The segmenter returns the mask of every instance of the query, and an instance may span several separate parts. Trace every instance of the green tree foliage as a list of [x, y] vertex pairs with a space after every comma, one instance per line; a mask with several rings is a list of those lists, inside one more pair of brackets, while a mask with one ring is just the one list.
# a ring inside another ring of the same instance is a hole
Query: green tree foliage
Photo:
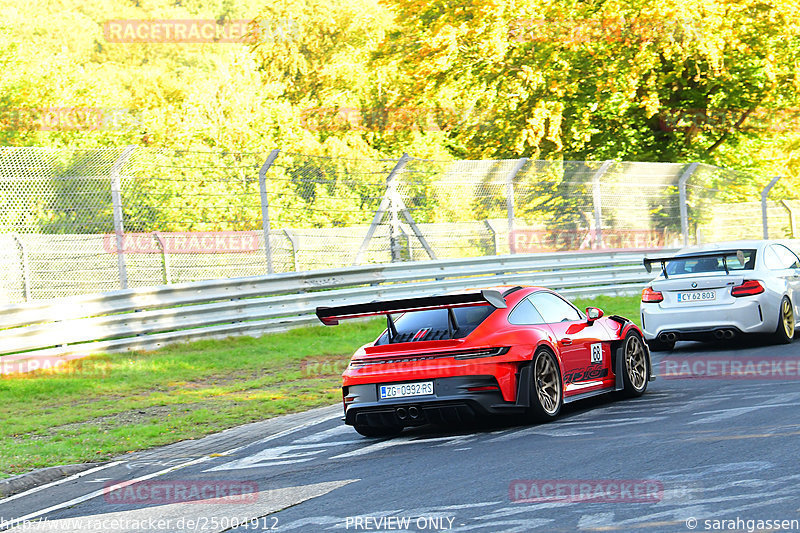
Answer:
[[399, 99], [404, 102], [432, 102], [465, 110], [461, 120], [453, 128], [468, 154], [490, 157], [521, 156], [574, 159], [619, 159], [677, 161], [696, 159], [725, 164], [724, 157], [717, 158], [723, 146], [734, 149], [749, 138], [763, 135], [764, 120], [772, 111], [796, 104], [798, 97], [797, 61], [800, 56], [797, 9], [789, 4], [751, 0], [727, 0], [715, 2], [607, 2], [603, 3], [489, 1], [457, 8], [441, 1], [391, 0], [398, 23], [381, 47], [381, 60], [400, 66], [406, 89]]
[[[261, 161], [272, 148], [315, 156], [276, 167], [275, 212], [296, 225], [350, 224], [367, 221], [385, 184], [378, 170], [366, 171], [346, 161], [392, 159], [405, 152], [426, 159], [529, 157], [533, 159], [582, 160], [698, 161], [773, 174], [798, 175], [800, 132], [798, 81], [800, 18], [795, 3], [764, 0], [570, 2], [563, 0], [488, 0], [463, 3], [429, 0], [50, 0], [22, 5], [16, 0], [0, 0], [3, 25], [0, 31], [0, 144], [14, 146], [118, 147], [130, 144], [174, 150], [256, 154], [252, 159]], [[252, 20], [247, 37], [236, 43], [117, 43], [105, 33], [108, 20], [190, 20], [214, 20], [221, 26], [231, 21]], [[152, 193], [138, 220], [157, 220], [164, 227], [188, 229], [193, 224], [174, 215], [203, 193], [216, 194], [208, 185], [220, 170], [212, 165], [182, 182], [177, 168], [174, 183], [137, 182]], [[584, 207], [560, 201], [574, 178], [566, 171], [529, 187], [535, 194], [519, 213], [536, 208], [572, 221], [585, 218]], [[437, 220], [445, 200], [430, 193], [430, 172], [408, 173], [409, 206], [420, 220]], [[251, 227], [259, 214], [243, 204], [216, 219], [223, 228]], [[747, 197], [762, 184], [736, 175], [735, 195]], [[487, 214], [503, 210], [499, 197], [470, 208]], [[238, 182], [245, 197], [253, 194], [253, 183]]]
[[373, 79], [369, 62], [371, 53], [384, 38], [385, 29], [390, 23], [389, 13], [379, 6], [377, 0], [281, 0], [266, 4], [256, 21], [254, 32], [255, 43], [253, 47], [268, 78], [284, 87], [284, 95], [293, 103], [307, 105], [356, 105]]

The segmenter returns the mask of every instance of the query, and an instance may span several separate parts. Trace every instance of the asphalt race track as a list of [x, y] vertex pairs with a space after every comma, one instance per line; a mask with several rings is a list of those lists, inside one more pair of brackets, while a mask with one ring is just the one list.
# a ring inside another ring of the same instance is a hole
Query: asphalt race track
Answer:
[[[724, 347], [682, 342], [670, 355], [654, 354], [658, 377], [640, 399], [618, 401], [606, 396], [565, 406], [559, 421], [530, 427], [509, 422], [461, 430], [417, 429], [391, 440], [365, 439], [341, 423], [339, 405], [284, 420], [287, 426], [261, 438], [221, 446], [215, 454], [167, 453], [135, 454], [72, 478], [0, 501], [0, 517], [11, 531], [310, 531], [623, 531], [715, 531], [800, 530], [800, 445], [800, 342], [781, 346], [739, 341]], [[185, 495], [211, 487], [218, 497], [187, 503]], [[735, 379], [722, 375], [732, 367], [738, 372]], [[123, 487], [118, 483], [136, 479], [140, 483]]]

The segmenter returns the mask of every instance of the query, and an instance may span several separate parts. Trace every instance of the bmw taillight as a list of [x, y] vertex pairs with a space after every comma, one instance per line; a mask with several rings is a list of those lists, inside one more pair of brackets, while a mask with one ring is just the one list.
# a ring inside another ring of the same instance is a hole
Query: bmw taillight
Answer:
[[746, 280], [740, 285], [736, 286], [731, 289], [731, 295], [735, 297], [749, 296], [758, 294], [763, 293], [765, 289], [759, 281], [755, 280]]
[[650, 287], [646, 287], [642, 292], [642, 296], [641, 301], [647, 303], [653, 303], [662, 302], [664, 298], [662, 293], [654, 290]]

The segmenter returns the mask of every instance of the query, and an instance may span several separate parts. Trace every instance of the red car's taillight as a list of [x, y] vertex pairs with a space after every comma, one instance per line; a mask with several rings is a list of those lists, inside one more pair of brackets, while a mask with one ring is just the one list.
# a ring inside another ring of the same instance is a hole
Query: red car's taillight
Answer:
[[642, 296], [641, 301], [648, 303], [655, 303], [663, 301], [663, 295], [660, 291], [655, 291], [650, 287], [646, 287], [642, 292]]
[[501, 389], [497, 386], [479, 386], [477, 387], [468, 387], [467, 390], [469, 392], [473, 392], [494, 391], [498, 391]]
[[735, 297], [749, 296], [758, 294], [763, 293], [765, 289], [759, 281], [755, 280], [745, 280], [741, 285], [733, 287], [731, 290], [731, 295]]

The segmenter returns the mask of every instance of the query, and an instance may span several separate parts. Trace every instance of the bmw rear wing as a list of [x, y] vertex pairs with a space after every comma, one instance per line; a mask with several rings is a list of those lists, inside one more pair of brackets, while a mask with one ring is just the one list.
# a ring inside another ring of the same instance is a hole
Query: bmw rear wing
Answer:
[[391, 322], [390, 315], [416, 311], [421, 311], [435, 309], [450, 309], [454, 308], [484, 305], [490, 305], [496, 308], [506, 308], [507, 306], [504, 298], [500, 292], [495, 290], [482, 290], [477, 292], [437, 296], [423, 297], [384, 301], [379, 301], [362, 304], [356, 304], [333, 307], [316, 307], [316, 315], [324, 325], [337, 325], [340, 320], [344, 320], [371, 316], [386, 315]]
[[730, 273], [727, 262], [728, 257], [735, 255], [740, 264], [744, 265], [745, 261], [743, 250], [738, 250], [734, 251], [730, 250], [725, 251], [705, 252], [701, 252], [670, 257], [648, 258], [643, 258], [643, 264], [648, 273], [652, 273], [652, 263], [660, 263], [663, 276], [667, 279], [669, 278], [666, 269], [666, 263], [670, 261], [677, 260], [697, 259], [706, 258], [722, 258], [723, 264], [726, 274]]

